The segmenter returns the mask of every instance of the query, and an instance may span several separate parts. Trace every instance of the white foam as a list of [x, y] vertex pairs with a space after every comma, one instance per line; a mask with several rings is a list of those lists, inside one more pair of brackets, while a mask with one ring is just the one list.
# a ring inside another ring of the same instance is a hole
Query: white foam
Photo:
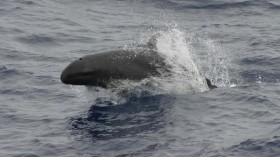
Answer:
[[213, 40], [208, 38], [206, 39], [198, 39], [200, 47], [204, 47], [202, 49], [203, 52], [199, 54], [201, 56], [197, 56], [195, 57], [199, 58], [197, 64], [201, 66], [203, 70], [204, 75], [211, 80], [211, 82], [219, 87], [229, 87], [232, 85], [230, 81], [229, 72], [228, 70], [230, 66], [231, 68], [231, 63], [225, 52], [222, 50], [218, 42], [216, 42]]
[[194, 61], [190, 50], [190, 46], [185, 39], [185, 33], [175, 26], [168, 30], [160, 32], [160, 35], [157, 42], [157, 46], [158, 52], [164, 55], [168, 64], [172, 65], [172, 74], [170, 77], [162, 79], [164, 88], [168, 93], [172, 93], [183, 94], [191, 92], [201, 92], [207, 90], [208, 88], [205, 81], [205, 78], [201, 76], [197, 67]]

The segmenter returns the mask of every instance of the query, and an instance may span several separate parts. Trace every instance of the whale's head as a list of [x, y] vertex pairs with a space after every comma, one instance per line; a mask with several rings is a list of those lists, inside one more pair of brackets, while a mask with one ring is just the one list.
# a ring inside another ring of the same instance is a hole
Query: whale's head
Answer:
[[83, 76], [85, 76], [84, 70], [85, 66], [85, 62], [84, 62], [83, 58], [81, 58], [79, 59], [74, 61], [67, 66], [63, 71], [60, 78], [63, 83], [68, 84], [80, 85], [86, 79], [83, 79]]
[[74, 61], [67, 66], [63, 71], [60, 78], [61, 80], [64, 84], [79, 85], [93, 85], [102, 87], [106, 88], [105, 84], [104, 82], [100, 82], [98, 78], [95, 76], [98, 76], [94, 74], [97, 73], [93, 70], [89, 70], [86, 66], [87, 66], [86, 60], [88, 59], [85, 57], [81, 58], [78, 58], [80, 59]]

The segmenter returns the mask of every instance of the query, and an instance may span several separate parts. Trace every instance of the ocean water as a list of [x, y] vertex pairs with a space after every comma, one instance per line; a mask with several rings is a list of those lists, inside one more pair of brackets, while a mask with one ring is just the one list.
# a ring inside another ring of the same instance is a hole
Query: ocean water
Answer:
[[[23, 157], [51, 157], [55, 156], [66, 157], [187, 157], [280, 157], [280, 26], [280, 2], [276, 0], [119, 0], [0, 0], [0, 7], [0, 156]], [[150, 38], [160, 33], [156, 45], [158, 50], [173, 68], [173, 77], [151, 78], [138, 82], [123, 81], [121, 85], [113, 89], [89, 88], [90, 87], [64, 85], [60, 80], [60, 73], [70, 62], [85, 55], [118, 49], [133, 49], [145, 44]], [[219, 87], [210, 91], [201, 80], [206, 77]], [[124, 90], [129, 91], [127, 96], [121, 96], [117, 93]]]

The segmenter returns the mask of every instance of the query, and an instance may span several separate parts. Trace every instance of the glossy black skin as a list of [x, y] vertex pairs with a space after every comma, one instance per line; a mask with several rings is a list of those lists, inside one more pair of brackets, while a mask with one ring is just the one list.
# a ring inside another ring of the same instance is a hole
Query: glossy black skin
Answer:
[[85, 56], [73, 62], [65, 68], [61, 75], [61, 81], [66, 84], [79, 85], [87, 85], [100, 86], [106, 88], [107, 84], [112, 80], [122, 80], [126, 79], [133, 80], [141, 80], [153, 76], [160, 76], [161, 72], [170, 70], [164, 61], [164, 58], [159, 55], [156, 51], [149, 49], [140, 49], [138, 50], [118, 50], [99, 53]]
[[[107, 85], [112, 81], [115, 80], [124, 80], [126, 79], [138, 81], [150, 77], [155, 77], [159, 76], [163, 73], [167, 73], [170, 72], [170, 67], [165, 63], [165, 59], [161, 56], [153, 49], [141, 49], [137, 50], [118, 50], [99, 53], [85, 56], [69, 64], [64, 70], [61, 75], [61, 81], [66, 84], [76, 85], [80, 85], [99, 86], [107, 89]], [[216, 88], [216, 86], [211, 84], [210, 80], [206, 78], [206, 81], [209, 88], [212, 89]]]

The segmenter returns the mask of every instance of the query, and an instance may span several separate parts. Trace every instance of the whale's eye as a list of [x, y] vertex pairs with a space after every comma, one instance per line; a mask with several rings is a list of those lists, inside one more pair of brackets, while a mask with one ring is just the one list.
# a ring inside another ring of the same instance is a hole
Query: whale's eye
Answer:
[[79, 60], [83, 60], [83, 58], [79, 58]]

